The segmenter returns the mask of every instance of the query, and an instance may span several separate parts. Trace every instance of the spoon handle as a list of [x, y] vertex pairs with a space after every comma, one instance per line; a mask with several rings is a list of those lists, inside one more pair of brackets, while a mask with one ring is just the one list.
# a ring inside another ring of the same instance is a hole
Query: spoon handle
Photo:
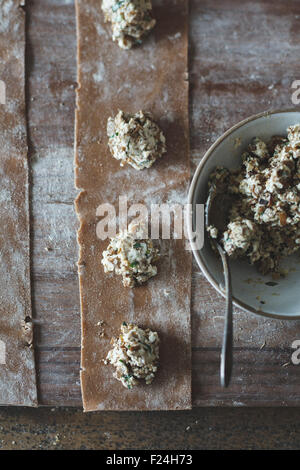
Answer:
[[228, 257], [220, 245], [218, 245], [219, 252], [222, 260], [225, 280], [226, 298], [226, 306], [225, 319], [223, 340], [221, 354], [220, 375], [221, 387], [228, 387], [231, 378], [233, 359], [233, 326], [232, 303], [232, 291], [231, 276], [229, 266]]

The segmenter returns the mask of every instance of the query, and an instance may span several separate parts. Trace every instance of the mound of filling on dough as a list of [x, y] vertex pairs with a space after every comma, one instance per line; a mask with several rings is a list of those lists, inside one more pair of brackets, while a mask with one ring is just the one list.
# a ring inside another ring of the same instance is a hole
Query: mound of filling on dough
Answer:
[[108, 144], [113, 157], [120, 161], [122, 167], [126, 162], [137, 170], [151, 167], [155, 161], [163, 155], [166, 151], [166, 141], [163, 134], [157, 125], [153, 120], [150, 114], [140, 111], [134, 115], [124, 113], [123, 111], [119, 111], [115, 118], [109, 117], [107, 125], [107, 134], [109, 138]]
[[146, 384], [151, 384], [154, 378], [158, 367], [159, 353], [159, 338], [157, 333], [148, 329], [144, 330], [136, 325], [130, 324], [123, 322], [119, 338], [112, 338], [113, 349], [107, 355], [105, 363], [109, 363], [115, 366], [116, 370], [113, 375], [117, 379], [121, 381], [124, 386], [129, 389], [140, 383], [141, 379], [144, 379]]
[[157, 267], [153, 264], [159, 259], [159, 250], [154, 247], [152, 240], [146, 238], [145, 227], [143, 224], [130, 224], [127, 230], [121, 231], [115, 238], [111, 238], [110, 242], [107, 248], [103, 253], [102, 263], [104, 267], [104, 272], [114, 272], [118, 275], [122, 275], [123, 286], [131, 288], [141, 284], [157, 274]]
[[297, 251], [300, 245], [300, 124], [287, 128], [287, 138], [274, 136], [268, 144], [257, 138], [253, 140], [248, 149], [242, 156], [242, 168], [231, 171], [225, 168], [218, 168], [211, 174], [209, 184], [214, 185], [217, 191], [225, 191], [234, 195], [233, 204], [230, 211], [228, 224], [224, 233], [218, 233], [217, 227], [209, 227], [210, 237], [218, 238], [228, 255], [234, 258], [247, 257], [252, 264], [256, 264], [261, 274], [273, 273], [284, 274], [279, 265], [280, 259]]
[[102, 0], [102, 8], [105, 17], [105, 21], [111, 23], [113, 40], [118, 42], [119, 46], [124, 49], [129, 49], [135, 45], [141, 44], [143, 37], [155, 26], [156, 22], [152, 15], [152, 0]]

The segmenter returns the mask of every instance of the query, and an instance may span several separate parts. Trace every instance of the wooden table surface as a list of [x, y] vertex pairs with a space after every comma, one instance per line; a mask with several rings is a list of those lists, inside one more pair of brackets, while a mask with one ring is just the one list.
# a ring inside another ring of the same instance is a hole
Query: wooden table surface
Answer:
[[48, 450], [61, 449], [130, 450], [130, 449], [161, 450], [217, 449], [222, 450], [234, 449], [299, 450], [300, 409], [290, 408], [196, 408], [191, 411], [145, 412], [104, 412], [84, 413], [80, 408], [50, 408], [28, 409], [12, 407], [8, 408], [0, 407], [0, 450], [39, 449]]
[[[73, 184], [73, 147], [76, 74], [76, 37], [73, 0], [27, 0], [27, 88], [29, 145], [32, 184], [31, 195], [32, 221], [32, 273], [39, 395], [40, 405], [55, 405], [81, 406], [79, 375], [80, 357], [80, 313], [76, 262], [77, 258], [76, 230], [77, 226], [73, 203], [76, 194]], [[244, 118], [264, 110], [291, 106], [292, 82], [300, 78], [300, 66], [298, 54], [298, 36], [300, 12], [300, 2], [295, 0], [190, 0], [190, 106], [192, 167], [193, 171], [207, 148], [229, 127]], [[192, 297], [193, 351], [193, 406], [300, 406], [300, 368], [291, 364], [292, 342], [300, 337], [300, 321], [288, 322], [261, 318], [235, 309], [235, 360], [233, 380], [229, 389], [224, 391], [219, 388], [219, 352], [222, 335], [224, 301], [207, 282], [194, 264]]]

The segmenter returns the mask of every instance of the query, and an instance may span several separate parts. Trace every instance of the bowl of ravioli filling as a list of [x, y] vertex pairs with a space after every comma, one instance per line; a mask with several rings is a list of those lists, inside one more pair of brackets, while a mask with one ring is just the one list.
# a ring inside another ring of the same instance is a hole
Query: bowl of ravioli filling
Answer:
[[[209, 149], [201, 160], [193, 178], [189, 193], [189, 202], [192, 206], [192, 217], [189, 223], [189, 234], [194, 256], [204, 275], [220, 294], [224, 295], [224, 278], [221, 261], [213, 246], [212, 239], [216, 238], [228, 255], [231, 269], [234, 304], [249, 312], [264, 316], [281, 319], [300, 319], [300, 126], [300, 111], [290, 110], [280, 110], [255, 115], [237, 124], [222, 135]], [[205, 204], [211, 187], [218, 192], [230, 194], [230, 203], [224, 228], [221, 233], [216, 227], [210, 226], [204, 229], [204, 246], [199, 250], [195, 240], [195, 232], [203, 230], [203, 224], [196, 218], [196, 204]]]

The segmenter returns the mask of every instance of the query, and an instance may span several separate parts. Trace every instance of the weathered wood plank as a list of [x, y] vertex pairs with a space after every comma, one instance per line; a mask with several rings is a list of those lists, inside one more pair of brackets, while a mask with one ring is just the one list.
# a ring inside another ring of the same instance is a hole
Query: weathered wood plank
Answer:
[[[72, 205], [74, 194], [72, 168], [73, 155], [74, 85], [76, 78], [76, 47], [74, 6], [72, 0], [32, 0], [28, 6], [28, 39], [27, 62], [30, 145], [33, 172], [32, 207], [34, 305], [39, 352], [38, 357], [40, 400], [42, 404], [64, 404], [81, 406], [79, 380], [79, 352], [80, 340], [78, 288], [75, 263], [77, 258], [76, 235], [77, 222]], [[192, 171], [206, 150], [216, 138], [232, 125], [247, 116], [267, 109], [291, 106], [291, 82], [300, 78], [300, 66], [298, 58], [298, 23], [300, 15], [300, 2], [293, 0], [214, 0], [190, 0], [190, 77], [191, 87], [190, 102]], [[235, 367], [232, 387], [224, 393], [219, 387], [218, 373], [224, 301], [198, 272], [194, 263], [192, 298], [193, 346], [193, 396], [195, 405], [204, 406], [272, 405], [276, 406], [299, 405], [300, 375], [296, 366], [281, 367], [290, 360], [292, 340], [300, 339], [300, 322], [287, 322], [264, 319], [235, 310]], [[46, 349], [56, 347], [55, 353]], [[45, 251], [48, 244], [52, 251]], [[265, 348], [259, 349], [266, 342]]]

